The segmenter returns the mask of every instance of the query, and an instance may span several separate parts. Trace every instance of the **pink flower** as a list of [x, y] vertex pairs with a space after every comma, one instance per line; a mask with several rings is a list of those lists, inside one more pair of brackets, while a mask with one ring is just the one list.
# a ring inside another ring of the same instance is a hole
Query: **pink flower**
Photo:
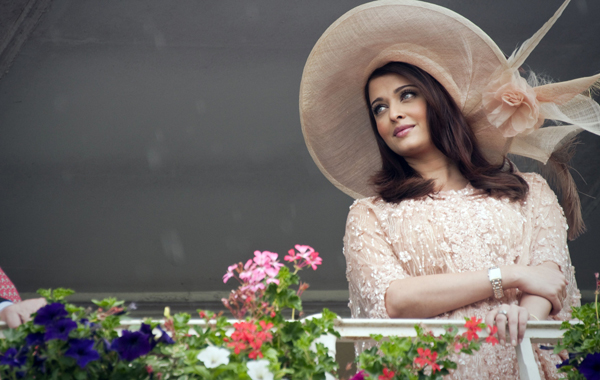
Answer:
[[299, 258], [299, 257], [294, 250], [295, 249], [290, 249], [288, 252], [288, 256], [287, 254], [284, 258], [285, 261], [292, 262]]
[[363, 369], [357, 373], [351, 378], [348, 380], [363, 380], [368, 377], [368, 376]]
[[454, 350], [456, 353], [460, 352], [463, 347], [463, 345], [459, 342], [458, 342], [454, 344]]
[[490, 123], [499, 129], [504, 137], [513, 137], [519, 134], [528, 134], [540, 128], [543, 123], [544, 118], [540, 116], [539, 104], [534, 89], [516, 72], [504, 72], [499, 78], [491, 82], [488, 87], [484, 90], [482, 97], [482, 103], [487, 114], [487, 118]]
[[236, 264], [229, 266], [227, 272], [223, 277], [223, 282], [225, 283], [231, 278], [234, 276], [233, 271], [237, 269], [239, 265], [240, 264]]
[[277, 260], [278, 254], [267, 251], [262, 252], [258, 251], [255, 251], [254, 254], [255, 255], [254, 262], [259, 266], [269, 266], [272, 262]]

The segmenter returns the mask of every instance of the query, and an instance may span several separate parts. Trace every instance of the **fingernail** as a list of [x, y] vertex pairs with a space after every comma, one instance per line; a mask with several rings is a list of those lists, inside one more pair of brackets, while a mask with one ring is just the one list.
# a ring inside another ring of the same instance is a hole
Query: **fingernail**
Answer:
[[512, 345], [515, 346], [516, 346], [516, 341], [514, 340], [512, 340]]

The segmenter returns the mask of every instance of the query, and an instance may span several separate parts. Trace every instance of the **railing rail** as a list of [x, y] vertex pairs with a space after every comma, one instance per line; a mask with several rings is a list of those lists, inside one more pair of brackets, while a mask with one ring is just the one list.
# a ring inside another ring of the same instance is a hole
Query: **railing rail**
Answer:
[[[438, 336], [445, 332], [445, 326], [449, 325], [458, 329], [459, 335], [466, 331], [464, 327], [465, 320], [411, 319], [337, 319], [334, 326], [341, 336], [337, 341], [346, 342], [354, 342], [369, 339], [372, 334], [380, 334], [384, 336], [400, 336], [409, 337], [416, 336], [415, 325], [421, 324]], [[532, 344], [537, 343], [555, 344], [563, 336], [560, 328], [562, 321], [530, 321], [527, 325], [527, 329], [523, 341], [516, 348], [516, 353], [518, 360], [521, 380], [542, 380], [535, 360]], [[121, 326], [125, 328], [140, 326], [143, 320], [139, 319], [123, 320]], [[193, 319], [189, 321], [189, 325], [205, 325], [205, 321], [201, 319]], [[0, 331], [8, 328], [4, 322], [0, 322]], [[482, 338], [487, 337], [487, 330], [480, 333]], [[155, 322], [164, 322], [162, 319]], [[237, 321], [232, 319], [232, 323]]]

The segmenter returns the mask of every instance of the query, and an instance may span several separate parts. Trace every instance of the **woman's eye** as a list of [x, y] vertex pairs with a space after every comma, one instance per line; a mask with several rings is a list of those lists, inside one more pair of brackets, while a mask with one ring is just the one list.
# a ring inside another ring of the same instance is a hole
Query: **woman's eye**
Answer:
[[372, 111], [375, 116], [379, 115], [384, 109], [385, 107], [382, 105], [377, 105], [373, 107]]
[[402, 92], [400, 96], [400, 100], [403, 100], [401, 101], [412, 99], [416, 97], [417, 95], [417, 93], [415, 91], [411, 90], [407, 90], [403, 92]]

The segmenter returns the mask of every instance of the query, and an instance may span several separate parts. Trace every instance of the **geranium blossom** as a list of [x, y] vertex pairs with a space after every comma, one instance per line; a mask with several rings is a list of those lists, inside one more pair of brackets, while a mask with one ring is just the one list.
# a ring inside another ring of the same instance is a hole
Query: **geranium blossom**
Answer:
[[259, 323], [261, 330], [252, 322], [243, 321], [234, 323], [234, 327], [235, 329], [230, 338], [225, 338], [224, 341], [229, 342], [228, 346], [234, 349], [234, 352], [237, 356], [243, 350], [250, 348], [251, 350], [248, 354], [248, 358], [255, 359], [258, 357], [262, 358], [264, 356], [261, 350], [263, 343], [272, 341], [272, 335], [269, 331], [274, 325], [261, 320]]
[[454, 351], [457, 353], [461, 351], [463, 347], [462, 343], [458, 342], [454, 344]]
[[212, 346], [209, 346], [204, 349], [197, 355], [197, 359], [203, 362], [206, 368], [215, 368], [221, 365], [227, 365], [229, 362], [230, 351], [224, 348], [220, 348]]
[[417, 348], [418, 356], [414, 358], [414, 363], [418, 366], [422, 368], [426, 365], [430, 365], [434, 374], [437, 369], [439, 372], [440, 368], [439, 365], [435, 363], [438, 354], [437, 352], [433, 352], [429, 349]]
[[392, 380], [395, 374], [395, 373], [387, 368], [383, 368], [383, 374], [379, 376], [378, 380]]
[[475, 317], [470, 318], [472, 319], [466, 321], [465, 326], [468, 330], [463, 334], [470, 341], [474, 339], [478, 339], [479, 337], [477, 334], [478, 331], [481, 331], [481, 327], [479, 325], [481, 324], [482, 320]]
[[[290, 262], [294, 262], [297, 268], [301, 268], [309, 266], [314, 270], [316, 270], [318, 265], [322, 265], [322, 258], [319, 257], [319, 253], [315, 251], [312, 247], [304, 245], [295, 245], [295, 249], [298, 251], [297, 253], [293, 250], [289, 250], [287, 255], [283, 259]], [[295, 261], [299, 261], [297, 265]]]
[[497, 332], [497, 325], [496, 327], [495, 325], [491, 327], [490, 330], [488, 337], [487, 336], [485, 340], [487, 343], [491, 343], [493, 345], [495, 345], [499, 343], [498, 339], [494, 336]]
[[248, 362], [247, 365], [248, 370], [247, 375], [253, 380], [274, 380], [274, 375], [270, 371], [268, 367], [270, 362], [267, 360], [254, 360]]

